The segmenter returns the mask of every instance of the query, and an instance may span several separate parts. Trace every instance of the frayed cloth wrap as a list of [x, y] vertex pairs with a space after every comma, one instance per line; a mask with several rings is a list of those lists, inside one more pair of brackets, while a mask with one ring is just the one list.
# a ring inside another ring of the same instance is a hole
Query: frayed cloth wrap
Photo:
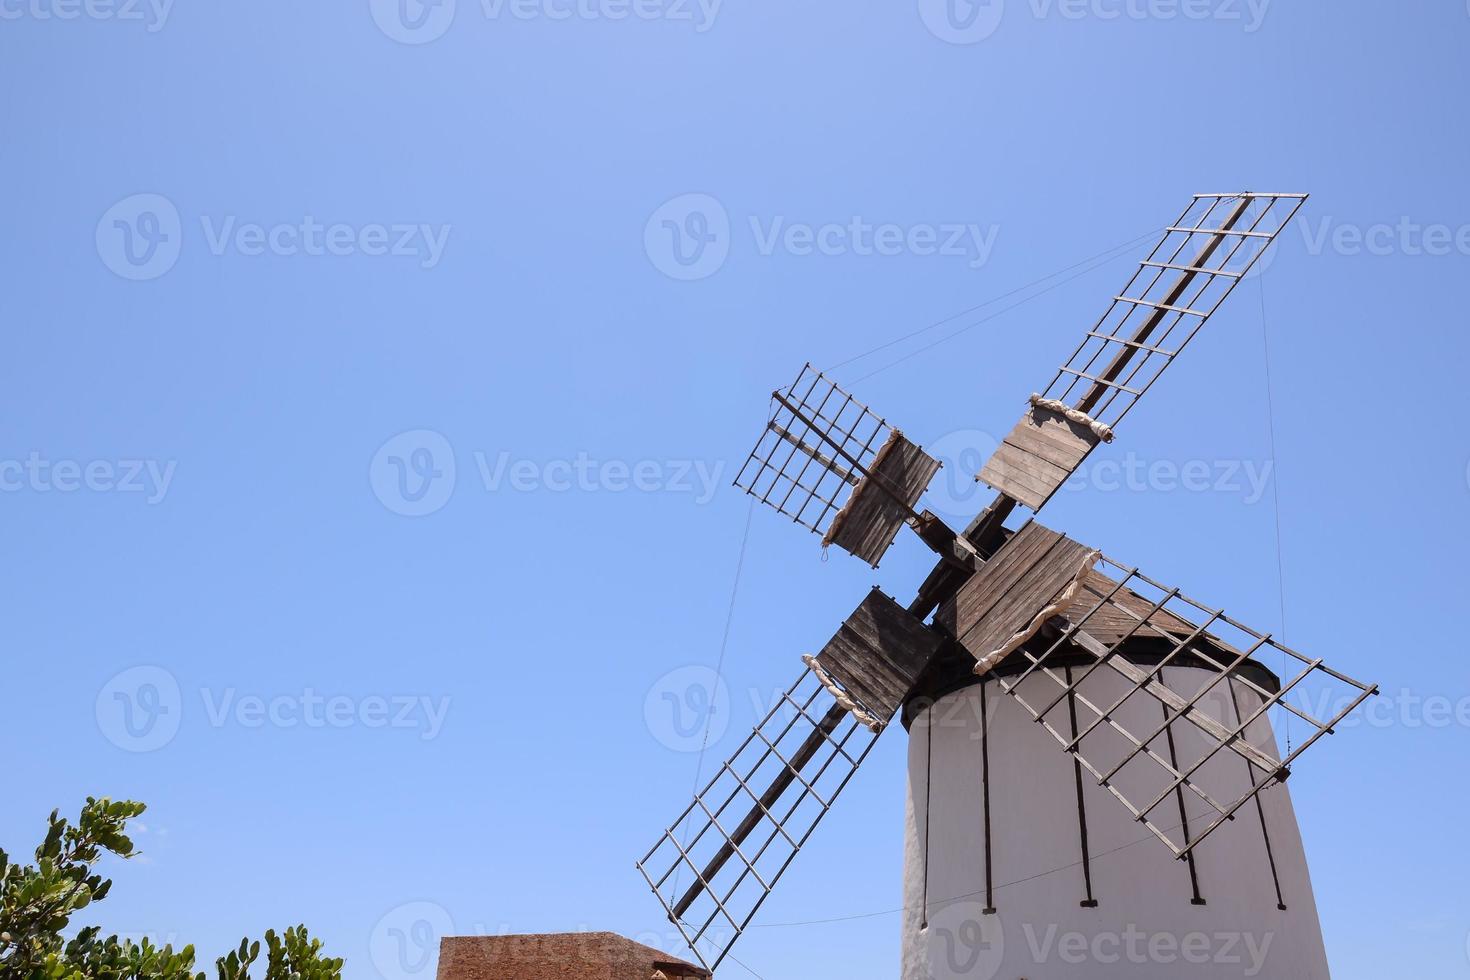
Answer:
[[886, 722], [873, 716], [860, 704], [854, 700], [820, 664], [815, 656], [805, 655], [802, 659], [819, 681], [834, 698], [839, 706], [850, 713], [856, 720], [875, 733], [881, 732], [886, 726]]
[[1046, 398], [1034, 392], [1030, 397], [1030, 404], [1035, 407], [1045, 409], [1060, 414], [1075, 423], [1089, 427], [1104, 443], [1112, 443], [1115, 437], [1111, 427], [1094, 419], [1081, 411], [1070, 407], [1060, 401]]
[[1092, 551], [1083, 559], [1073, 580], [1046, 606], [1037, 613], [1026, 627], [1017, 632], [1003, 644], [983, 657], [978, 658], [974, 671], [975, 675], [983, 675], [990, 672], [1019, 647], [1038, 633], [1046, 622], [1067, 609], [1101, 556], [1101, 551]]

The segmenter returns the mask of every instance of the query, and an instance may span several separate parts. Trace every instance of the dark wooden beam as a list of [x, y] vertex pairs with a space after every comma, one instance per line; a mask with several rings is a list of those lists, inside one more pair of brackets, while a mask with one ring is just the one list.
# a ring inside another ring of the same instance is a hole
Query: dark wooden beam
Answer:
[[[1165, 309], [1155, 308], [1131, 339], [1131, 343], [1124, 344], [1109, 365], [1075, 407], [1082, 412], [1091, 411], [1164, 319], [1172, 311]], [[1174, 307], [1211, 258], [1245, 214], [1253, 197], [1242, 197], [1240, 201], [1196, 258], [1181, 275], [1162, 302], [1164, 306]]]
[[[680, 900], [674, 907], [675, 918], [681, 918], [688, 909], [716, 876], [767, 814], [771, 813], [781, 797], [797, 778], [799, 773], [812, 759], [848, 714], [845, 708], [834, 705], [761, 797], [758, 803], [742, 821]], [[717, 902], [721, 901], [718, 896], [714, 896]]]

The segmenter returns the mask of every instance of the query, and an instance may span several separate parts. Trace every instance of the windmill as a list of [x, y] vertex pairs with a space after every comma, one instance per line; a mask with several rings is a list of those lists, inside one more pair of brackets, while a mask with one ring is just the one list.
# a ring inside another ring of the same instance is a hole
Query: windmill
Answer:
[[[907, 525], [939, 558], [906, 607], [876, 589], [866, 596], [752, 733], [637, 865], [703, 965], [717, 970], [895, 716], [910, 730], [903, 977], [1077, 976], [1073, 965], [1007, 938], [1002, 922], [1095, 935], [1110, 928], [1204, 935], [1257, 935], [1273, 945], [1271, 977], [1328, 976], [1300, 835], [1283, 783], [1299, 757], [1377, 691], [1102, 552], [1014, 512], [1040, 510], [1148, 391], [1302, 207], [1306, 194], [1198, 194], [1155, 246], [975, 478], [997, 491], [993, 501], [958, 533], [920, 503], [941, 463], [811, 365], [774, 395], [771, 417], [735, 484], [832, 544], [876, 567]], [[1121, 953], [1088, 976], [1175, 977], [1182, 959], [1133, 960]], [[1239, 976], [1217, 949], [1214, 960], [1191, 976]], [[1299, 737], [1279, 749], [1271, 716], [1286, 718]], [[1310, 687], [1326, 710], [1308, 711], [1287, 697]]]

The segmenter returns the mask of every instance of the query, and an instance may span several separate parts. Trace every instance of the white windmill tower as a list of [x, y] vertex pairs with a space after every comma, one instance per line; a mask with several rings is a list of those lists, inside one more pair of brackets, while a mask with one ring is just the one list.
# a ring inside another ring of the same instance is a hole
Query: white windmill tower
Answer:
[[[1297, 824], [1284, 783], [1296, 758], [1377, 691], [1033, 520], [1006, 527], [1018, 504], [1037, 512], [1162, 374], [1301, 207], [1305, 194], [1197, 195], [1160, 241], [978, 475], [999, 494], [960, 534], [917, 505], [940, 464], [810, 366], [774, 396], [774, 413], [736, 484], [874, 567], [907, 523], [941, 558], [906, 608], [874, 589], [774, 709], [638, 865], [696, 955], [715, 971], [896, 714], [910, 730], [902, 977], [910, 980], [1327, 978], [1326, 958]], [[1341, 711], [1320, 720], [1286, 698], [1310, 689], [1340, 696]], [[1306, 735], [1282, 753], [1272, 729], [1271, 715], [1294, 716]]]

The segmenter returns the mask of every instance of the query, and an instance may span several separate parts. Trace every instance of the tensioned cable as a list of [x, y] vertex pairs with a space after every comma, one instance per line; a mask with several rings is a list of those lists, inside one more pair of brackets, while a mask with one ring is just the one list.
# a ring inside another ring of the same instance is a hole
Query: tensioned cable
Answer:
[[1004, 314], [1120, 257], [1127, 251], [1159, 234], [1163, 229], [1153, 229], [1148, 232], [1025, 284], [1015, 287], [968, 308], [955, 313], [832, 365], [827, 369], [828, 373], [922, 335], [1007, 298], [1037, 287], [1075, 270], [1081, 270], [987, 316], [968, 324], [857, 379], [862, 381], [957, 337], [973, 328]]
[[[741, 539], [715, 672], [717, 686], [722, 677], [744, 563], [756, 500], [752, 498], [747, 513]], [[703, 774], [703, 769], [714, 719], [715, 691], [711, 691], [711, 709], [707, 716], [703, 738], [697, 762], [693, 793], [698, 797]], [[682, 863], [675, 874], [674, 887], [676, 892], [682, 873]], [[684, 845], [687, 850], [692, 825], [686, 829]]]
[[[1282, 641], [1287, 642], [1286, 601], [1284, 579], [1284, 563], [1276, 445], [1276, 422], [1270, 361], [1269, 333], [1264, 290], [1264, 274], [1257, 277], [1261, 316], [1268, 420], [1268, 438], [1271, 472], [1278, 586], [1279, 611]], [[1287, 753], [1292, 752], [1291, 712], [1283, 712]], [[1283, 651], [1283, 678], [1288, 668], [1285, 651]]]

